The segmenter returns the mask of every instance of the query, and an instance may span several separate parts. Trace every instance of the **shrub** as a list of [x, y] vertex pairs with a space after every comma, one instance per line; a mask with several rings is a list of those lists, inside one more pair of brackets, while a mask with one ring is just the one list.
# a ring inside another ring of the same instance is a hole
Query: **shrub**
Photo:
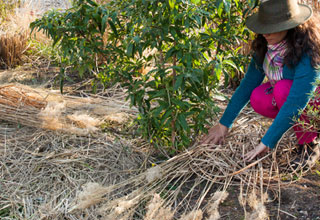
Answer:
[[248, 4], [254, 5], [257, 1], [222, 0], [218, 1], [192, 0], [150, 0], [112, 1], [105, 5], [100, 5], [90, 0], [77, 0], [73, 7], [65, 12], [51, 11], [42, 18], [32, 23], [32, 30], [42, 30], [53, 39], [53, 44], [60, 48], [65, 59], [61, 69], [61, 83], [66, 78], [65, 67], [70, 66], [77, 69], [81, 77], [85, 75], [93, 75], [103, 83], [114, 82], [119, 82], [127, 88], [127, 93], [132, 105], [138, 107], [140, 113], [138, 117], [139, 127], [142, 135], [158, 146], [167, 146], [168, 152], [173, 154], [191, 144], [198, 134], [205, 132], [210, 118], [214, 117], [219, 110], [211, 96], [215, 91], [221, 77], [225, 75], [226, 81], [231, 77], [235, 77], [244, 72], [247, 57], [239, 54], [240, 42], [247, 40], [250, 32], [243, 26], [244, 9], [250, 11]]

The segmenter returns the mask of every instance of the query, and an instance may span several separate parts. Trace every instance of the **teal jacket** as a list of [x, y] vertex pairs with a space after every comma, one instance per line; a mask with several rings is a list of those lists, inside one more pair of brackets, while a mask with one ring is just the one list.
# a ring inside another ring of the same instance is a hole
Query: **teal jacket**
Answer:
[[[319, 77], [320, 71], [311, 66], [311, 60], [308, 55], [304, 55], [295, 67], [291, 68], [285, 65], [283, 69], [283, 78], [293, 80], [293, 83], [286, 101], [283, 105], [273, 122], [262, 139], [261, 142], [270, 148], [274, 148], [281, 137], [294, 123], [293, 118], [299, 116], [299, 111], [305, 108], [310, 99], [310, 95], [316, 88], [315, 82]], [[258, 64], [253, 57], [250, 63], [248, 70], [231, 99], [220, 121], [220, 123], [230, 128], [232, 125], [235, 119], [243, 108], [249, 101], [252, 91], [264, 81], [265, 74], [261, 65]]]

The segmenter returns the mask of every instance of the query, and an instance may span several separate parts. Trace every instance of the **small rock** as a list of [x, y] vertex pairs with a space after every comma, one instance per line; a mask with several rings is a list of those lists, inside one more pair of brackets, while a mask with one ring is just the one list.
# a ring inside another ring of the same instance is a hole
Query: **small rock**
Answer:
[[303, 210], [299, 211], [300, 213], [306, 216], [308, 216], [308, 212], [306, 211], [301, 211]]

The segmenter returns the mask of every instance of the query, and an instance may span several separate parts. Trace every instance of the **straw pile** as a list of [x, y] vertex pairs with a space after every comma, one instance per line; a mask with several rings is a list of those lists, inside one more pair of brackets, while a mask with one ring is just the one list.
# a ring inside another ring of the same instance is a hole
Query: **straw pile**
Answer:
[[15, 126], [7, 125], [5, 128], [2, 122], [0, 130], [0, 164], [0, 218], [4, 216], [13, 216], [18, 219], [96, 219], [98, 215], [94, 209], [89, 209], [84, 212], [68, 213], [72, 207], [72, 203], [77, 194], [87, 182], [95, 182], [95, 184], [86, 188], [90, 192], [90, 198], [83, 195], [78, 196], [88, 203], [80, 208], [86, 208], [99, 201], [101, 189], [97, 183], [103, 185], [110, 185], [124, 180], [134, 174], [137, 174], [146, 159], [142, 154], [137, 152], [130, 142], [122, 140], [117, 142], [105, 135], [101, 135], [93, 137], [89, 135], [85, 136], [70, 135], [56, 132], [46, 131], [24, 127], [16, 130]]
[[[141, 154], [141, 146], [135, 147], [135, 140], [127, 141], [120, 138], [121, 141], [97, 131], [86, 132], [79, 136], [76, 129], [85, 130], [88, 122], [79, 117], [69, 117], [79, 110], [93, 114], [97, 118], [106, 118], [106, 112], [112, 113], [121, 111], [134, 114], [135, 110], [128, 107], [127, 103], [119, 100], [123, 99], [122, 93], [108, 97], [93, 96], [83, 97], [62, 96], [57, 94], [18, 85], [9, 85], [0, 87], [0, 119], [29, 126], [18, 128], [15, 124], [0, 128], [0, 158], [1, 164], [0, 175], [0, 212], [5, 211], [19, 219], [104, 219], [109, 220], [120, 219], [169, 220], [173, 219], [186, 220], [219, 219], [222, 215], [219, 211], [219, 206], [228, 196], [228, 190], [231, 185], [240, 186], [239, 204], [243, 206], [246, 219], [268, 219], [268, 214], [265, 204], [268, 200], [267, 191], [280, 188], [280, 184], [290, 184], [294, 177], [301, 175], [310, 168], [319, 155], [319, 150], [304, 170], [291, 168], [288, 164], [295, 157], [292, 150], [295, 138], [292, 131], [286, 132], [275, 152], [265, 156], [250, 164], [246, 164], [242, 159], [242, 155], [257, 144], [270, 123], [267, 119], [252, 114], [252, 111], [244, 110], [223, 147], [194, 146], [182, 153], [164, 162], [153, 165], [146, 169], [150, 159]], [[53, 126], [55, 131], [48, 130], [50, 121], [55, 123], [53, 114], [63, 126]], [[45, 120], [46, 116], [51, 120]]]
[[[304, 170], [300, 168], [295, 170], [288, 165], [293, 156], [291, 143], [294, 136], [291, 131], [286, 134], [275, 152], [264, 157], [250, 164], [245, 164], [242, 159], [243, 153], [251, 149], [259, 140], [258, 135], [248, 138], [249, 134], [243, 135], [240, 131], [256, 131], [252, 126], [258, 126], [259, 118], [256, 123], [252, 122], [242, 126], [238, 133], [232, 133], [228, 139], [228, 143], [223, 147], [210, 148], [205, 146], [196, 146], [177, 156], [163, 163], [150, 168], [144, 172], [120, 183], [105, 187], [99, 193], [100, 197], [98, 202], [99, 214], [106, 219], [155, 219], [178, 219], [182, 220], [189, 219], [208, 219], [213, 220], [220, 219], [219, 206], [228, 196], [227, 190], [230, 185], [239, 185], [241, 189], [238, 202], [243, 206], [246, 219], [268, 219], [268, 214], [265, 204], [268, 200], [267, 192], [271, 189], [279, 189], [281, 184], [290, 184], [294, 176], [301, 175], [310, 168], [312, 164], [307, 165]], [[84, 200], [76, 200], [76, 204], [70, 211], [83, 210]], [[241, 120], [250, 120], [249, 117], [243, 116]], [[312, 159], [319, 158], [319, 148], [317, 154]], [[85, 189], [80, 193], [85, 193]], [[208, 218], [204, 217], [204, 212]], [[257, 187], [260, 191], [256, 192]]]
[[59, 94], [45, 91], [46, 90], [33, 89], [29, 87], [21, 85], [5, 85], [0, 87], [0, 119], [32, 127], [68, 132], [73, 134], [84, 135], [98, 131], [99, 126], [106, 120], [115, 120], [111, 116], [116, 113], [121, 112], [126, 112], [130, 114], [137, 112], [130, 108], [128, 102], [120, 101], [119, 97], [115, 97], [89, 96], [85, 97], [63, 96]]
[[[86, 208], [100, 201], [102, 187], [98, 185], [111, 185], [125, 180], [129, 177], [140, 172], [141, 168], [147, 163], [147, 157], [133, 145], [135, 140], [125, 140], [120, 137], [113, 136], [99, 132], [99, 124], [126, 123], [129, 116], [135, 114], [136, 110], [129, 107], [128, 103], [123, 99], [124, 93], [117, 88], [116, 95], [111, 88], [105, 96], [95, 95], [87, 95], [82, 92], [82, 97], [63, 96], [53, 91], [49, 92], [41, 89], [34, 89], [26, 86], [13, 84], [0, 87], [0, 154], [0, 218], [13, 216], [17, 219], [83, 219], [85, 215], [89, 219], [97, 218], [97, 211], [91, 208], [84, 212], [70, 213], [75, 197], [85, 200], [87, 204], [81, 207]], [[85, 186], [90, 193], [90, 198], [85, 194], [76, 194]], [[90, 181], [94, 183], [90, 189]]]

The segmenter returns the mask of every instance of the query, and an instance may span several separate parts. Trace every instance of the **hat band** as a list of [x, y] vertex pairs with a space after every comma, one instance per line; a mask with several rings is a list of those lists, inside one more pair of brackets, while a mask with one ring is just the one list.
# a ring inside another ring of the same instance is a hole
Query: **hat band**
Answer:
[[280, 13], [272, 15], [268, 15], [268, 16], [262, 13], [259, 13], [258, 16], [258, 20], [263, 24], [274, 24], [290, 20], [291, 19], [292, 19], [298, 15], [300, 14], [298, 13], [296, 13], [294, 14], [290, 12], [286, 12], [288, 13], [283, 14]]

